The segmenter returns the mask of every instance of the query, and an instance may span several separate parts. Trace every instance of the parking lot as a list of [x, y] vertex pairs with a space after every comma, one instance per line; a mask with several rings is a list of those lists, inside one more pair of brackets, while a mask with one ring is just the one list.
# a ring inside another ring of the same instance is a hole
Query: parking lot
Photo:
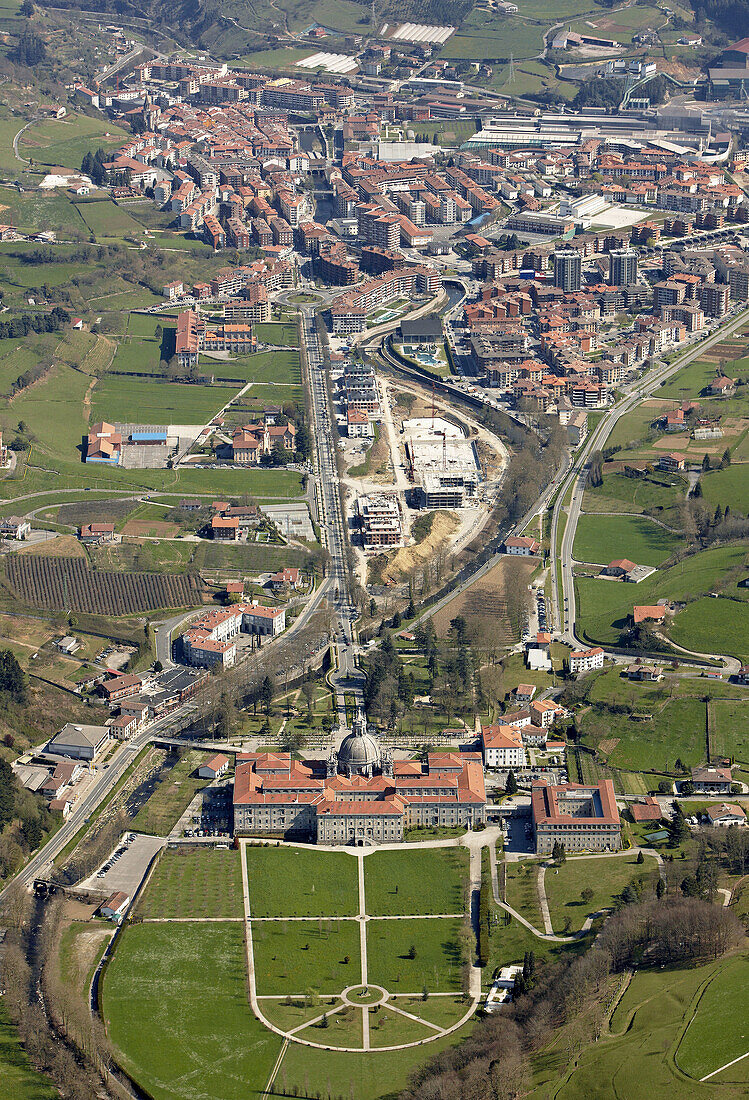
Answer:
[[86, 888], [104, 893], [108, 896], [118, 891], [124, 892], [132, 898], [141, 882], [154, 855], [165, 843], [164, 838], [128, 833], [123, 836], [117, 847], [101, 867], [84, 882]]

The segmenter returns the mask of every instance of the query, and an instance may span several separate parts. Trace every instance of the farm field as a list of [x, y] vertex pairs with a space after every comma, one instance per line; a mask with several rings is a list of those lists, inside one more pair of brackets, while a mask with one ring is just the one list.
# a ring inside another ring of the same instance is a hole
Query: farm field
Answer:
[[120, 238], [126, 236], [144, 237], [144, 228], [131, 217], [127, 211], [108, 199], [103, 199], [99, 201], [79, 202], [74, 204], [83, 222], [97, 238], [102, 237]]
[[745, 514], [749, 511], [749, 463], [735, 463], [722, 470], [717, 470], [703, 476], [701, 482], [704, 498], [707, 503], [714, 506], [719, 503], [722, 508], [729, 504], [730, 508]]
[[192, 385], [173, 382], [167, 383], [150, 382], [108, 375], [97, 383], [92, 396], [92, 421], [104, 420], [133, 423], [146, 423], [159, 425], [178, 424], [203, 424], [212, 418], [234, 395], [235, 391], [225, 386]]
[[352, 917], [359, 912], [357, 869], [356, 859], [344, 852], [321, 852], [306, 848], [285, 847], [268, 849], [247, 844], [246, 851], [251, 916], [257, 917], [307, 916], [312, 917]]
[[656, 1095], [667, 1096], [671, 1100], [715, 1100], [716, 1096], [737, 1100], [746, 1095], [746, 1084], [733, 1084], [728, 1077], [725, 1085], [712, 1081], [701, 1084], [674, 1072], [670, 1059], [678, 1047], [682, 1034], [694, 1011], [694, 1000], [704, 982], [721, 973], [724, 962], [688, 969], [638, 970], [616, 1008], [611, 1021], [611, 1037], [583, 1049], [571, 1067], [567, 1052], [559, 1046], [552, 1046], [533, 1057], [533, 1087], [529, 1095], [535, 1100], [556, 1096], [561, 1100], [588, 1100], [592, 1097], [616, 1095], [632, 1100], [648, 1100]]
[[[703, 551], [685, 558], [671, 566], [661, 570], [636, 585], [617, 583], [586, 577], [576, 577], [578, 622], [588, 640], [603, 643], [614, 643], [618, 641], [634, 604], [651, 604], [662, 598], [678, 601], [694, 601], [712, 591], [722, 591], [722, 584], [735, 585], [734, 571], [743, 567], [747, 552], [746, 543], [737, 543]], [[719, 618], [708, 652], [732, 652], [736, 641], [731, 628]], [[679, 617], [685, 615], [683, 610], [675, 616], [673, 629], [678, 630]], [[683, 645], [684, 630], [680, 638], [674, 637]], [[724, 600], [714, 601], [723, 605]]]
[[618, 558], [626, 558], [638, 564], [658, 567], [678, 547], [683, 545], [683, 539], [665, 530], [646, 517], [632, 516], [584, 515], [580, 517], [576, 533], [573, 551], [575, 559], [582, 562], [605, 565]]
[[173, 576], [144, 573], [111, 573], [91, 570], [82, 558], [48, 557], [26, 553], [16, 553], [6, 558], [6, 577], [21, 601], [32, 606], [54, 609], [70, 609], [98, 614], [117, 616], [157, 609], [198, 606], [202, 603], [200, 582], [195, 572]]
[[189, 751], [175, 761], [170, 757], [166, 758], [168, 766], [163, 769], [159, 782], [154, 791], [133, 820], [132, 827], [135, 831], [166, 837], [198, 790], [207, 785], [208, 781], [198, 777], [197, 772], [200, 766], [209, 758], [209, 754], [193, 751]]
[[[109, 967], [103, 985], [103, 1011], [113, 1045], [119, 1051], [122, 1064], [156, 1100], [216, 1100], [243, 1100], [261, 1095], [282, 1042], [253, 1016], [248, 1001], [243, 931], [241, 923], [179, 924], [142, 924], [126, 928]], [[206, 1011], [206, 993], [210, 990], [210, 1011]], [[189, 1039], [184, 1025], [189, 1020]]]
[[[643, 865], [637, 865], [635, 854], [626, 854], [621, 856], [593, 858], [579, 857], [569, 857], [560, 868], [548, 867], [545, 874], [545, 887], [554, 931], [558, 933], [567, 927], [574, 931], [580, 929], [587, 917], [600, 910], [612, 906], [625, 887], [641, 877], [644, 882], [643, 895], [648, 894], [648, 883], [652, 892], [655, 887], [657, 861], [651, 856], [646, 856]], [[592, 889], [595, 895], [588, 903], [581, 899], [581, 891], [586, 888]]]
[[238, 853], [199, 848], [193, 849], [166, 849], [159, 858], [137, 910], [138, 917], [145, 920], [152, 919], [241, 917], [243, 913], [240, 857]]
[[543, 34], [552, 23], [547, 17], [543, 22], [533, 23], [517, 15], [508, 16], [498, 13], [488, 13], [475, 8], [462, 23], [458, 32], [449, 38], [440, 55], [443, 59], [495, 61], [507, 60], [512, 55], [515, 60], [532, 57], [539, 53], [543, 47]]
[[677, 698], [669, 700], [667, 692], [657, 699], [654, 694], [637, 698], [637, 713], [643, 716], [641, 720], [633, 721], [629, 713], [620, 714], [604, 709], [586, 711], [581, 717], [580, 722], [583, 744], [597, 749], [600, 759], [614, 767], [673, 774], [677, 772], [676, 761], [680, 759], [686, 768], [693, 767], [705, 762], [707, 755], [706, 728], [706, 705], [700, 698]]
[[658, 517], [668, 523], [668, 512], [686, 496], [687, 481], [679, 475], [658, 471], [644, 478], [631, 478], [620, 472], [611, 472], [608, 465], [604, 467], [603, 484], [595, 487], [587, 486], [584, 493], [583, 509], [586, 514], [600, 512], [639, 513], [652, 510]]
[[669, 635], [675, 643], [691, 651], [718, 655], [722, 652], [738, 656], [742, 659], [749, 654], [749, 624], [746, 605], [734, 600], [702, 598], [694, 601], [675, 616]]
[[[410, 851], [385, 851], [372, 853], [364, 860], [366, 905], [369, 915], [461, 914], [465, 909], [464, 894], [468, 868], [468, 853], [466, 849], [448, 848]], [[424, 889], [424, 882], [429, 882], [429, 890]]]

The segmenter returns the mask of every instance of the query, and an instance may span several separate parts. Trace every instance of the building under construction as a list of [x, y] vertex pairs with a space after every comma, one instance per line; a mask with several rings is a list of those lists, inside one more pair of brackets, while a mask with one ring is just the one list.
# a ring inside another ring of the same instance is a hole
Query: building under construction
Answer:
[[414, 483], [412, 498], [414, 505], [421, 508], [462, 508], [476, 495], [479, 478], [479, 465], [474, 443], [465, 437], [461, 429], [448, 420], [435, 415], [403, 421], [408, 476]]

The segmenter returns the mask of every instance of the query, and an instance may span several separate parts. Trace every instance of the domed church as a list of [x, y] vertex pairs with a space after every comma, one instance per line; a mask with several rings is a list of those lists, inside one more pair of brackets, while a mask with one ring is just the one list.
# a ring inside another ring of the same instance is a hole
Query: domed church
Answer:
[[377, 737], [368, 732], [366, 719], [360, 712], [354, 720], [351, 731], [343, 739], [337, 751], [333, 750], [327, 762], [327, 778], [338, 774], [350, 778], [358, 776], [370, 779], [379, 774], [393, 777], [392, 761], [388, 753], [383, 755]]

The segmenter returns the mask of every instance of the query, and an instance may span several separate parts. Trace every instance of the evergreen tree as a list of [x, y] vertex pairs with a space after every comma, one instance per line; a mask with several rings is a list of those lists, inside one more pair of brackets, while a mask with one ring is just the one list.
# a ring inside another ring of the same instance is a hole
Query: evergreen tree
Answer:
[[516, 778], [513, 771], [511, 769], [508, 773], [505, 788], [505, 793], [508, 795], [514, 795], [518, 789]]

